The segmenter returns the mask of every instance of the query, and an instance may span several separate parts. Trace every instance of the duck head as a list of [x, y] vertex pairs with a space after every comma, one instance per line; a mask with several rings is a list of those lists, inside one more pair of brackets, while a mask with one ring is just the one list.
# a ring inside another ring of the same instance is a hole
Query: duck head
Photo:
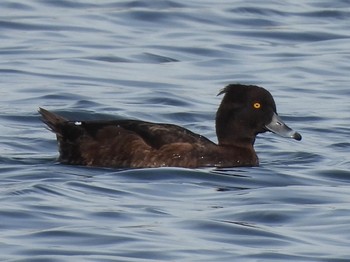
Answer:
[[281, 136], [291, 138], [297, 140], [301, 140], [301, 135], [287, 126], [277, 114], [276, 105], [272, 96], [267, 90], [261, 87], [252, 85], [230, 84], [220, 91], [219, 95], [224, 94], [223, 98], [216, 115], [216, 129], [219, 145], [253, 145], [257, 134], [269, 131]]

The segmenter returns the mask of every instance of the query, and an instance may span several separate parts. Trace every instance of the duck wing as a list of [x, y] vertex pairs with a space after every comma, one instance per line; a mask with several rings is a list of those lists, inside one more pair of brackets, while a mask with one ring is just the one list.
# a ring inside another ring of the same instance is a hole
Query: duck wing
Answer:
[[155, 123], [137, 120], [112, 120], [110, 121], [84, 121], [80, 122], [68, 121], [67, 125], [73, 126], [72, 125], [76, 126], [80, 129], [82, 129], [91, 136], [96, 137], [103, 129], [115, 127], [115, 128], [124, 130], [132, 133], [137, 136], [141, 139], [147, 144], [153, 148], [158, 149], [165, 145], [175, 143], [179, 143], [202, 144], [203, 146], [206, 144], [215, 144], [205, 137], [195, 133], [185, 128], [175, 125], [171, 124]]
[[215, 144], [205, 137], [195, 133], [185, 128], [172, 124], [155, 123], [137, 120], [128, 120], [78, 121], [72, 121], [40, 107], [39, 112], [42, 116], [42, 120], [49, 128], [53, 132], [59, 137], [75, 140], [78, 136], [87, 135], [95, 138], [104, 128], [112, 128], [123, 129], [126, 131], [131, 132], [143, 139], [147, 144], [153, 147], [158, 148], [164, 145], [174, 143], [191, 143]]

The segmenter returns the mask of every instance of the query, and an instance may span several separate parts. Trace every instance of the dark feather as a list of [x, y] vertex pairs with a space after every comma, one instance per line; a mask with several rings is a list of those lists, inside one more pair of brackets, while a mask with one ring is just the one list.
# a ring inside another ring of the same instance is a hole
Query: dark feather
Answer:
[[[265, 126], [271, 121], [276, 109], [271, 93], [260, 87], [235, 84], [225, 87], [219, 94], [225, 94], [216, 116], [216, 129], [219, 143], [217, 144], [202, 136], [182, 127], [171, 124], [154, 123], [136, 120], [86, 121], [70, 121], [65, 118], [40, 107], [39, 112], [42, 116], [43, 121], [57, 137], [60, 154], [59, 160], [63, 163], [92, 166], [119, 167], [152, 167], [169, 166], [190, 167], [213, 166], [221, 167], [244, 166], [258, 166], [258, 159], [253, 147], [256, 134], [268, 131]], [[258, 102], [262, 104], [259, 110], [253, 108], [253, 104]]]

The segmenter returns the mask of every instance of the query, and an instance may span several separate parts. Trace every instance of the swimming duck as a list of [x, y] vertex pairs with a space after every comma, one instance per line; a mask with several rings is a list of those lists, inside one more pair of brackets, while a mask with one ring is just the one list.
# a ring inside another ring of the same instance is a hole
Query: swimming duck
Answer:
[[59, 161], [66, 164], [92, 166], [120, 168], [174, 167], [185, 167], [190, 168], [214, 166], [219, 167], [258, 166], [259, 161], [253, 146], [257, 134], [270, 131], [281, 136], [301, 140], [301, 135], [287, 126], [277, 114], [275, 102], [271, 94], [264, 88], [252, 85], [230, 84], [221, 90], [219, 94], [224, 96], [216, 114], [216, 132], [218, 140], [217, 144], [202, 136], [182, 127], [172, 124], [154, 123], [137, 120], [85, 121], [71, 121], [40, 107], [39, 112], [42, 116], [42, 120], [57, 137], [60, 155]]

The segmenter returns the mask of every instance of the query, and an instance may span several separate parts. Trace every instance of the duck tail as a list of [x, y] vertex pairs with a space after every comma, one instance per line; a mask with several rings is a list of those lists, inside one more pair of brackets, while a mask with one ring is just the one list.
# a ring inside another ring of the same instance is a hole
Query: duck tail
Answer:
[[71, 121], [63, 117], [42, 108], [39, 108], [38, 112], [42, 115], [42, 121], [47, 125], [49, 130], [55, 133], [57, 138], [59, 150], [60, 155], [58, 159], [61, 163], [71, 164], [86, 165], [86, 163], [80, 152], [80, 138], [84, 132], [84, 131], [80, 126], [76, 125]]
[[55, 133], [56, 133], [57, 136], [62, 136], [62, 124], [66, 123], [69, 120], [56, 114], [45, 109], [41, 108], [39, 108], [38, 112], [40, 113], [42, 117], [42, 121], [47, 125], [49, 130]]

